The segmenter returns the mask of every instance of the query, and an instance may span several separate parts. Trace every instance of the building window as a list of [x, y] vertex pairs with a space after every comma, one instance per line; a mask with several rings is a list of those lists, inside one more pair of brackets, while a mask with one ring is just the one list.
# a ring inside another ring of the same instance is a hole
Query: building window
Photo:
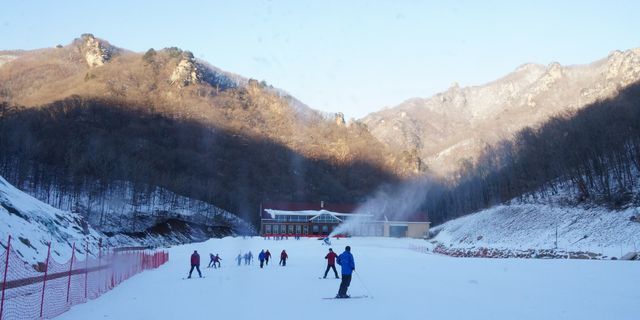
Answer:
[[314, 235], [317, 235], [319, 232], [319, 226], [317, 225], [313, 225], [312, 227], [312, 231]]
[[327, 225], [323, 225], [322, 228], [323, 235], [324, 234], [328, 234], [329, 229]]
[[303, 234], [306, 235], [308, 234], [308, 227], [309, 226], [305, 225], [303, 227]]
[[288, 225], [288, 234], [293, 234], [294, 232], [294, 225]]
[[317, 223], [339, 223], [342, 221], [330, 214], [324, 213], [323, 213], [311, 219], [312, 222]]
[[296, 229], [295, 233], [297, 234], [301, 234], [302, 232], [302, 226], [300, 225], [296, 225]]
[[265, 233], [270, 234], [272, 231], [272, 226], [270, 225], [265, 225]]

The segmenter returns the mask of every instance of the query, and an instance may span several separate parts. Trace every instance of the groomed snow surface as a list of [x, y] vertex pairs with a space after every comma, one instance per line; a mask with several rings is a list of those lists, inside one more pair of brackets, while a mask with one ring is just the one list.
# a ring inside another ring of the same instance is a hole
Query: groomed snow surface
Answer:
[[[640, 263], [627, 261], [454, 258], [416, 252], [408, 249], [411, 245], [424, 244], [422, 240], [376, 238], [356, 238], [333, 240], [333, 249], [340, 254], [350, 244], [357, 268], [348, 293], [352, 295], [371, 295], [371, 299], [326, 300], [321, 298], [336, 296], [340, 280], [333, 279], [331, 271], [327, 279], [320, 279], [326, 266], [325, 258], [328, 248], [315, 239], [265, 240], [257, 237], [244, 239], [230, 237], [170, 248], [170, 261], [159, 269], [141, 273], [96, 300], [74, 307], [59, 319], [288, 319], [323, 320], [335, 318], [342, 319], [587, 319], [640, 319], [638, 280]], [[234, 259], [241, 252], [252, 251], [255, 258], [261, 249], [269, 249], [273, 256], [270, 265], [261, 270], [255, 260], [252, 266], [238, 266]], [[199, 280], [194, 270], [194, 279], [183, 280], [189, 270], [189, 258], [194, 249], [201, 253], [201, 269], [205, 277]], [[222, 269], [206, 269], [209, 253], [219, 253], [222, 259]], [[286, 267], [277, 266], [280, 254], [284, 248], [290, 256]]]

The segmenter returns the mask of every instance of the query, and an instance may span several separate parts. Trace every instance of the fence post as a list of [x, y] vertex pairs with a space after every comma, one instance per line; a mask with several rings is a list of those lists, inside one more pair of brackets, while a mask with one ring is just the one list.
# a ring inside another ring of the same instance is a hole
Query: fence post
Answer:
[[40, 318], [44, 317], [43, 316], [43, 311], [44, 301], [46, 286], [47, 277], [49, 260], [50, 258], [50, 254], [51, 242], [49, 242], [48, 247], [48, 252], [46, 261], [45, 266], [45, 270], [43, 282], [42, 294], [41, 299], [40, 314]]
[[101, 294], [106, 290], [105, 286], [108, 287], [105, 282], [107, 282], [103, 279], [105, 279], [104, 275], [105, 273], [101, 263], [102, 257], [102, 239], [100, 238], [98, 242], [98, 251], [99, 249], [98, 256], [98, 260], [99, 274], [101, 275], [99, 278], [100, 283], [99, 294]]
[[8, 266], [10, 250], [11, 239], [11, 235], [9, 235], [8, 240], [6, 252], [5, 266], [4, 271], [3, 280], [2, 291], [2, 295], [0, 301], [0, 320], [2, 319], [4, 301], [6, 285], [6, 282], [8, 270]]
[[85, 261], [85, 279], [84, 292], [85, 302], [87, 299], [87, 292], [88, 274], [88, 264], [89, 254], [89, 250], [88, 239], [86, 242]]
[[67, 303], [69, 303], [70, 293], [71, 274], [72, 274], [73, 263], [75, 255], [75, 241], [72, 246], [72, 256], [70, 261], [70, 265], [68, 277], [67, 297]]

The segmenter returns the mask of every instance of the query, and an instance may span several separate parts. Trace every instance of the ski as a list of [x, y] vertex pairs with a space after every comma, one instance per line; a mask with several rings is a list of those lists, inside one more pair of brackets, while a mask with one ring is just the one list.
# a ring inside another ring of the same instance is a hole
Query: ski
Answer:
[[201, 278], [199, 279], [207, 278], [204, 276], [202, 277], [194, 277], [190, 278], [186, 277], [182, 278], [182, 280], [187, 280]]
[[370, 298], [374, 298], [367, 295], [359, 295], [357, 296], [350, 296], [349, 298], [345, 298], [329, 297], [322, 298], [322, 299], [329, 300], [335, 299], [336, 300], [344, 300], [355, 299]]

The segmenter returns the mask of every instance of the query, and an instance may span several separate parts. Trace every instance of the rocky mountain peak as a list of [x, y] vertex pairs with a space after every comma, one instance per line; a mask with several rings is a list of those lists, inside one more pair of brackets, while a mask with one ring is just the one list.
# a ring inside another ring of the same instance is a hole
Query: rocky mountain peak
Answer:
[[181, 87], [187, 86], [191, 84], [196, 84], [201, 82], [202, 78], [202, 68], [197, 64], [196, 60], [191, 52], [187, 51], [182, 53], [181, 58], [173, 72], [170, 78], [171, 84], [176, 84]]
[[465, 92], [462, 90], [457, 82], [453, 82], [449, 88], [443, 93], [439, 95], [440, 101], [450, 107], [459, 108], [463, 107], [467, 101], [465, 96]]
[[334, 120], [337, 125], [344, 126], [346, 123], [344, 118], [344, 114], [341, 112], [339, 112], [334, 114]]
[[548, 66], [544, 74], [537, 82], [535, 89], [533, 90], [535, 94], [539, 94], [541, 92], [549, 90], [558, 80], [562, 78], [564, 74], [563, 67], [557, 62], [551, 62]]
[[607, 80], [618, 78], [623, 82], [620, 84], [624, 86], [630, 84], [640, 77], [640, 47], [622, 52], [617, 50], [613, 52], [608, 56], [607, 61], [608, 69], [606, 75]]
[[114, 50], [112, 46], [106, 42], [99, 39], [95, 38], [93, 34], [88, 33], [81, 35], [80, 44], [80, 49], [88, 65], [92, 68], [101, 66], [111, 59]]
[[521, 73], [526, 72], [524, 73], [533, 72], [538, 72], [545, 67], [541, 65], [534, 63], [525, 63], [516, 68], [515, 73]]

